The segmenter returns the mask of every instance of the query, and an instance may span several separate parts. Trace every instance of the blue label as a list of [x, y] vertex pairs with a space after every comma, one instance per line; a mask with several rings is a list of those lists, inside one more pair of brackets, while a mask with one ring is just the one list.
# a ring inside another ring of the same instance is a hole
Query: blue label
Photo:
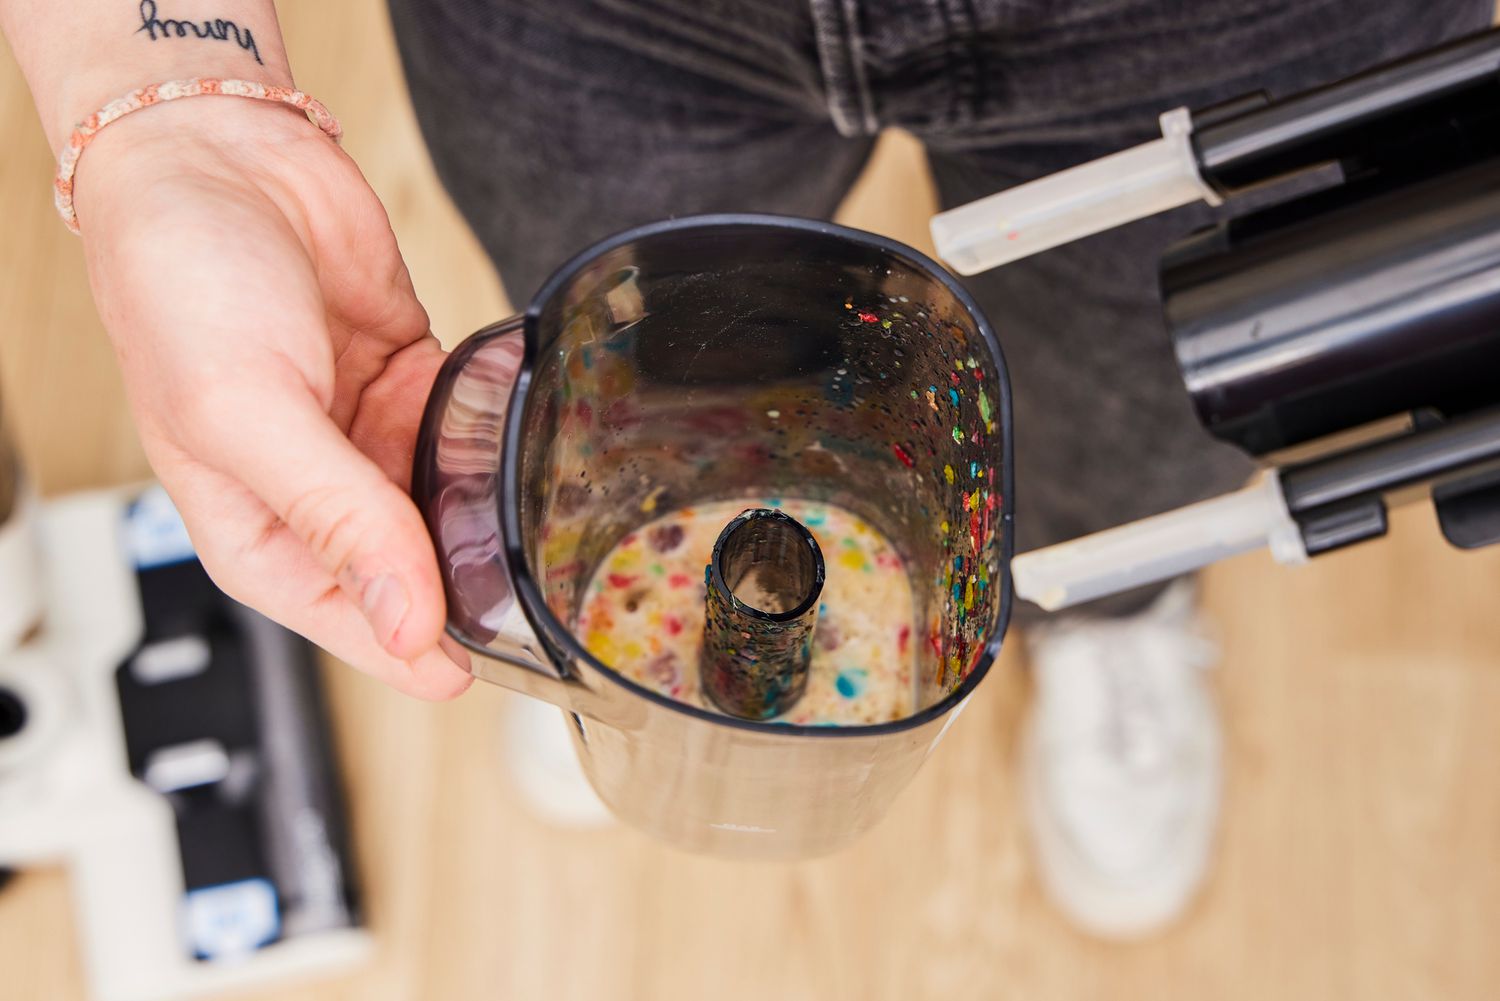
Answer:
[[153, 486], [141, 494], [126, 512], [125, 543], [127, 554], [136, 568], [141, 570], [183, 562], [195, 558], [196, 554], [177, 509], [162, 487]]
[[224, 959], [247, 954], [275, 940], [280, 932], [278, 903], [274, 886], [266, 879], [256, 878], [189, 891], [184, 900], [186, 932], [191, 950], [199, 958], [209, 960]]

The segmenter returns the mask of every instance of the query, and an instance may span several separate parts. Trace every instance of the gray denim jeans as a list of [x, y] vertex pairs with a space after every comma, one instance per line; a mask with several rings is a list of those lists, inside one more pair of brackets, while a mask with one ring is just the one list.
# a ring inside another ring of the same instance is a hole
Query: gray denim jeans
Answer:
[[[1179, 106], [1200, 107], [1255, 89], [1286, 94], [1489, 25], [1492, 0], [442, 0], [390, 0], [413, 101], [439, 175], [493, 260], [514, 303], [523, 303], [553, 268], [591, 242], [629, 226], [670, 215], [753, 210], [824, 218], [833, 212], [885, 127], [907, 128], [924, 142], [945, 208], [1157, 136], [1158, 113]], [[1213, 218], [1202, 205], [1145, 220], [970, 279], [969, 287], [996, 327], [1011, 370], [1015, 411], [1018, 552], [1046, 545], [1191, 502], [1242, 484], [1252, 463], [1199, 429], [1163, 331], [1157, 295], [1157, 257], [1168, 242]], [[1149, 589], [1094, 604], [1100, 614], [1128, 614], [1155, 596]]]

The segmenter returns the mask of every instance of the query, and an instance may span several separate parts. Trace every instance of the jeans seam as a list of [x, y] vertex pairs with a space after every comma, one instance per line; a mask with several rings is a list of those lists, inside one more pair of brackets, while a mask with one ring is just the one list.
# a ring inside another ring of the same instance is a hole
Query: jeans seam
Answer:
[[938, 132], [956, 125], [959, 108], [959, 89], [952, 72], [958, 57], [958, 43], [953, 14], [948, 5], [948, 0], [932, 0], [933, 8], [941, 19], [943, 28], [944, 71], [943, 76], [948, 99], [946, 109], [942, 115], [929, 124], [932, 129]]
[[848, 138], [875, 134], [880, 128], [873, 110], [873, 100], [861, 55], [860, 37], [857, 26], [857, 0], [810, 0], [820, 63], [823, 73], [829, 113], [838, 132]]
[[958, 0], [957, 6], [969, 28], [966, 37], [967, 62], [970, 74], [967, 80], [960, 78], [959, 82], [972, 120], [977, 120], [983, 116], [987, 99], [987, 88], [985, 48], [980, 39], [983, 29], [973, 0]]
[[859, 0], [843, 0], [853, 80], [855, 86], [865, 133], [873, 135], [879, 131], [879, 123], [875, 114], [873, 97], [863, 57], [863, 40], [859, 28]]

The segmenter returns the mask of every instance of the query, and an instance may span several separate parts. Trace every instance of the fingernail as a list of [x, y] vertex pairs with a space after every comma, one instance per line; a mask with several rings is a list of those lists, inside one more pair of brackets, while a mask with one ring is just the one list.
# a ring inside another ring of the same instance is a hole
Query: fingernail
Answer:
[[382, 647], [388, 647], [395, 636], [410, 606], [408, 595], [400, 580], [394, 574], [382, 573], [367, 584], [362, 593], [361, 600], [363, 611], [371, 625], [376, 639]]

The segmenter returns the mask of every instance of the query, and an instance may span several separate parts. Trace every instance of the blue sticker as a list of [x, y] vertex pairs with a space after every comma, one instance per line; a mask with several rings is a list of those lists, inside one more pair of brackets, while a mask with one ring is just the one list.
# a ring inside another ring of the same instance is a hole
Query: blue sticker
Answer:
[[127, 510], [124, 541], [128, 556], [137, 569], [145, 569], [179, 563], [194, 559], [196, 555], [179, 513], [163, 488], [154, 485], [141, 494]]
[[195, 956], [208, 960], [227, 959], [248, 954], [275, 940], [280, 933], [279, 910], [275, 889], [268, 880], [261, 877], [189, 891], [184, 898], [187, 942]]

